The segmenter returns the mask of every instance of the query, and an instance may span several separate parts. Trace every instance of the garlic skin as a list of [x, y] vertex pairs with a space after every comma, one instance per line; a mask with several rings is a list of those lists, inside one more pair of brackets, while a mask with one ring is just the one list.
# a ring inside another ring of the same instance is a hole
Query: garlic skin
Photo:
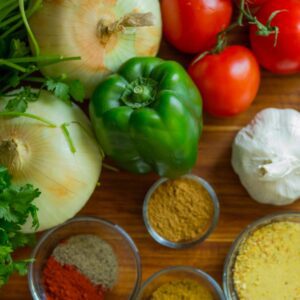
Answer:
[[[38, 208], [38, 216], [40, 223], [39, 231], [44, 230], [62, 223], [73, 216], [83, 207], [90, 197], [97, 184], [101, 169], [101, 153], [92, 132], [90, 122], [80, 108], [75, 105], [70, 106], [46, 91], [41, 91], [38, 101], [30, 103], [26, 112], [46, 119], [57, 125], [54, 129], [39, 121], [24, 117], [0, 117], [0, 163], [8, 168], [13, 178], [13, 183], [17, 185], [31, 184], [41, 191], [41, 195], [33, 201]], [[72, 124], [67, 127], [77, 152], [72, 153], [60, 126], [64, 123], [75, 122], [82, 125]], [[31, 219], [23, 227], [23, 232], [32, 232]], [[6, 101], [0, 97], [0, 110], [2, 111]]]
[[239, 132], [236, 137], [233, 144], [232, 159], [232, 165], [234, 170], [239, 176], [241, 182], [252, 198], [261, 203], [276, 205], [288, 205], [300, 198], [300, 113], [292, 109], [277, 109], [271, 108], [264, 110], [257, 114], [253, 121]]
[[[162, 34], [162, 25], [159, 0], [49, 0], [45, 0], [41, 9], [36, 12], [30, 19], [30, 25], [40, 47], [41, 55], [61, 55], [65, 57], [81, 57], [81, 60], [73, 60], [51, 65], [46, 67], [41, 67], [42, 72], [47, 76], [54, 77], [59, 77], [65, 74], [69, 80], [78, 79], [86, 86], [86, 94], [88, 98], [103, 78], [115, 71], [127, 60], [136, 56], [155, 56], [158, 51]], [[136, 27], [131, 24], [127, 27], [116, 23], [132, 13], [151, 13], [151, 26], [146, 19], [144, 24], [138, 20], [134, 22], [139, 23]], [[106, 26], [101, 32], [101, 24]], [[103, 34], [111, 30], [110, 34]]]

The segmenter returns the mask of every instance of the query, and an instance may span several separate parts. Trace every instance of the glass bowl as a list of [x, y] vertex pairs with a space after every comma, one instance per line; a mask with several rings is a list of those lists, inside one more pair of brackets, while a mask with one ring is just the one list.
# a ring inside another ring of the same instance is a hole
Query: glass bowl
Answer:
[[187, 279], [195, 280], [206, 287], [210, 290], [214, 300], [225, 300], [225, 298], [222, 290], [218, 284], [211, 276], [204, 272], [198, 269], [190, 267], [182, 266], [169, 267], [171, 268], [164, 269], [154, 274], [148, 279], [144, 282], [139, 293], [138, 292], [137, 300], [149, 300], [154, 291], [156, 291], [161, 285], [169, 282], [174, 280]]
[[29, 265], [28, 281], [31, 294], [34, 300], [45, 300], [46, 296], [43, 284], [43, 269], [48, 258], [59, 242], [77, 234], [93, 234], [97, 235], [102, 239], [109, 243], [113, 249], [118, 259], [118, 280], [115, 286], [112, 290], [106, 293], [106, 299], [112, 300], [127, 299], [131, 300], [136, 299], [136, 295], [140, 287], [141, 279], [141, 264], [138, 250], [130, 236], [119, 226], [102, 219], [95, 217], [76, 217], [46, 232], [41, 238], [33, 251], [32, 256], [34, 262]]
[[227, 300], [237, 300], [239, 299], [235, 291], [233, 279], [233, 269], [237, 255], [238, 255], [241, 244], [254, 232], [258, 229], [268, 224], [275, 222], [281, 221], [285, 221], [300, 222], [300, 212], [286, 212], [282, 213], [278, 213], [269, 215], [262, 218], [247, 226], [245, 230], [239, 235], [231, 247], [229, 252], [225, 261], [223, 276], [223, 287], [225, 295]]
[[208, 182], [201, 178], [192, 174], [188, 174], [181, 177], [191, 179], [202, 185], [208, 192], [212, 200], [214, 208], [214, 212], [212, 220], [210, 225], [204, 234], [192, 240], [179, 242], [173, 242], [166, 239], [158, 234], [152, 227], [148, 217], [148, 206], [152, 195], [157, 188], [162, 184], [170, 179], [162, 178], [157, 181], [151, 186], [146, 195], [144, 200], [143, 209], [143, 217], [145, 225], [149, 233], [155, 241], [164, 246], [175, 249], [182, 249], [190, 247], [202, 242], [213, 232], [217, 225], [219, 218], [220, 211], [219, 202], [216, 194], [214, 190]]

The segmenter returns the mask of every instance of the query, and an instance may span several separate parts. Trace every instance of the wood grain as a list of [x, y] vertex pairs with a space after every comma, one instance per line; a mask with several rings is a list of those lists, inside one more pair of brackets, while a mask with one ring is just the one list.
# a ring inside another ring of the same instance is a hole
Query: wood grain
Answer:
[[[261, 110], [268, 107], [291, 108], [300, 110], [300, 75], [281, 77], [263, 71], [261, 88], [255, 102], [247, 112], [236, 117], [227, 119], [216, 119], [205, 115], [205, 127], [199, 146], [199, 158], [193, 172], [209, 181], [215, 189], [219, 197], [221, 208], [221, 214], [218, 226], [214, 233], [202, 244], [188, 250], [172, 250], [161, 246], [154, 242], [148, 234], [143, 224], [142, 215], [142, 206], [144, 196], [150, 186], [158, 177], [153, 174], [140, 176], [123, 172], [116, 173], [108, 170], [103, 170], [101, 177], [101, 187], [97, 188], [91, 199], [79, 215], [93, 215], [105, 218], [119, 224], [129, 233], [136, 243], [141, 255], [142, 263], [143, 281], [155, 272], [165, 267], [177, 265], [188, 265], [200, 268], [210, 274], [221, 284], [221, 280], [224, 260], [231, 244], [240, 232], [250, 223], [257, 219], [270, 213], [288, 210], [300, 210], [300, 202], [294, 204], [287, 207], [276, 207], [259, 204], [252, 200], [241, 185], [238, 178], [234, 173], [230, 163], [232, 142], [239, 128], [244, 126]], [[0, 292], [0, 299], [7, 300], [24, 300], [31, 299], [27, 284], [27, 277], [13, 276], [9, 282]], [[192, 57], [182, 55], [166, 43], [163, 42], [160, 54], [163, 58], [177, 60], [186, 66]], [[237, 39], [243, 42], [247, 40], [246, 33], [239, 31], [232, 35], [232, 41]], [[27, 257], [30, 253], [30, 248], [16, 252], [16, 257]]]

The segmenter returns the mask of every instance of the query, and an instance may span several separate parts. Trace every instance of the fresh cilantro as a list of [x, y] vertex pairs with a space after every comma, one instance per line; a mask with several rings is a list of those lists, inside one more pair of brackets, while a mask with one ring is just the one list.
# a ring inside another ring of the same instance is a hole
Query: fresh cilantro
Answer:
[[19, 39], [12, 39], [10, 47], [10, 57], [13, 58], [18, 58], [27, 56], [30, 52], [30, 50], [29, 48], [24, 41], [22, 41]]
[[[34, 81], [34, 86], [40, 88], [45, 87], [54, 93], [57, 97], [70, 104], [72, 98], [79, 102], [83, 102], [84, 96], [84, 90], [82, 84], [77, 80], [69, 82], [66, 80], [60, 80], [45, 78], [41, 74], [37, 73], [39, 77], [32, 77], [32, 75], [38, 71], [40, 65], [47, 65], [59, 63], [66, 60], [77, 60], [81, 57], [65, 57], [59, 54], [51, 56], [34, 55], [30, 52], [29, 39], [36, 52], [34, 53], [39, 53], [39, 47], [30, 27], [27, 22], [29, 17], [31, 16], [42, 6], [43, 0], [38, 0], [34, 1], [28, 0], [0, 0], [0, 92], [0, 96], [5, 95], [10, 91], [25, 83], [30, 84]], [[35, 101], [32, 93], [21, 91], [18, 96], [11, 99], [5, 108], [6, 111], [25, 112], [29, 102]]]
[[21, 275], [25, 275], [27, 271], [27, 266], [30, 260], [14, 261], [11, 254], [18, 248], [34, 244], [34, 234], [25, 234], [21, 232], [21, 226], [24, 225], [30, 215], [32, 219], [32, 226], [36, 229], [38, 228], [39, 224], [37, 216], [37, 207], [33, 204], [33, 200], [40, 196], [40, 191], [29, 184], [19, 187], [12, 185], [10, 175], [6, 167], [0, 166], [0, 287], [6, 283], [11, 275], [15, 272], [17, 272]]
[[69, 104], [71, 104], [71, 97], [75, 99], [75, 100], [79, 102], [83, 102], [85, 96], [85, 92], [84, 88], [82, 84], [79, 80], [74, 80], [70, 82], [65, 81], [67, 80], [60, 79], [56, 80], [52, 78], [49, 78], [45, 83], [47, 90], [52, 92], [59, 98], [65, 102]]
[[6, 96], [10, 98], [5, 107], [5, 111], [25, 112], [28, 106], [28, 102], [32, 102], [37, 101], [37, 100], [39, 96], [39, 92], [36, 92], [31, 89], [32, 88], [24, 87], [19, 92], [15, 94], [10, 94]]
[[48, 79], [45, 84], [46, 84], [46, 86], [47, 90], [53, 92], [55, 96], [59, 98], [65, 102], [69, 104], [71, 104], [70, 100], [70, 96], [69, 94], [70, 90], [69, 86], [65, 83], [60, 81], [57, 81], [53, 79]]
[[70, 95], [78, 102], [82, 103], [84, 101], [85, 97], [85, 90], [83, 84], [78, 80], [72, 80], [69, 85], [70, 91]]

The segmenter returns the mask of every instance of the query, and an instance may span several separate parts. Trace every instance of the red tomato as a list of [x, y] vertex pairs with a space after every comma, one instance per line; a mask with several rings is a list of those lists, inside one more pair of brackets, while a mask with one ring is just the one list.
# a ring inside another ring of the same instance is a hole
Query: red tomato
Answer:
[[250, 31], [250, 36], [252, 48], [260, 64], [268, 70], [275, 73], [284, 74], [290, 74], [300, 72], [300, 0], [273, 0], [265, 3], [257, 13], [257, 19], [265, 25], [271, 13], [277, 10], [284, 10], [275, 17], [271, 23], [272, 26], [278, 26], [279, 30], [278, 39], [276, 46], [274, 46], [275, 40], [275, 35], [273, 34], [266, 37], [256, 35], [257, 27], [252, 24]]
[[209, 113], [215, 116], [222, 117], [235, 115], [242, 112], [248, 108], [256, 96], [260, 82], [260, 69], [255, 57], [250, 50], [245, 47], [244, 46], [229, 46], [219, 54], [209, 54], [199, 61], [195, 60], [189, 67], [189, 73], [197, 85], [203, 97], [204, 109]]
[[253, 7], [260, 6], [265, 2], [268, 0], [247, 0], [245, 1], [248, 5], [249, 3], [249, 6]]
[[164, 33], [167, 40], [180, 51], [190, 53], [198, 53], [210, 49], [215, 43], [217, 34], [229, 25], [232, 14], [232, 0], [161, 0], [161, 6], [162, 12]]

